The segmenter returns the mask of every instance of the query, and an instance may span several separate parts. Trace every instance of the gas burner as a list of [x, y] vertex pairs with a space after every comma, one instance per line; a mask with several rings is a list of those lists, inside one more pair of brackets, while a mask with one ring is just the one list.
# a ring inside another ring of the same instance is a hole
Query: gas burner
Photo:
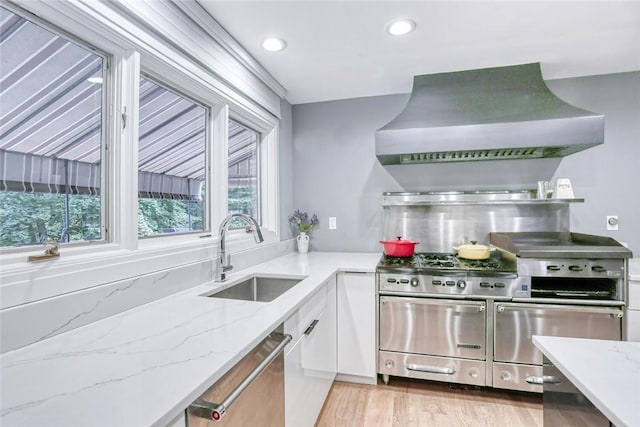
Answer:
[[418, 264], [416, 259], [413, 257], [394, 257], [385, 255], [381, 263], [384, 267], [401, 268], [417, 268]]
[[500, 268], [501, 266], [500, 262], [492, 259], [487, 259], [485, 260], [465, 260], [464, 264], [465, 268], [477, 269], [490, 270], [495, 270]]
[[452, 254], [446, 253], [421, 253], [417, 254], [420, 259], [426, 261], [450, 261], [456, 257]]
[[500, 255], [493, 255], [489, 258], [484, 260], [471, 260], [460, 258], [453, 254], [449, 253], [422, 253], [416, 253], [411, 257], [397, 257], [383, 256], [377, 267], [379, 271], [401, 271], [405, 273], [440, 274], [451, 274], [463, 272], [463, 273], [481, 276], [494, 275], [503, 273], [508, 274], [513, 274], [516, 270], [515, 262], [508, 261], [500, 257]]
[[439, 268], [452, 268], [456, 266], [455, 262], [449, 261], [427, 261], [422, 263], [423, 268], [424, 267]]

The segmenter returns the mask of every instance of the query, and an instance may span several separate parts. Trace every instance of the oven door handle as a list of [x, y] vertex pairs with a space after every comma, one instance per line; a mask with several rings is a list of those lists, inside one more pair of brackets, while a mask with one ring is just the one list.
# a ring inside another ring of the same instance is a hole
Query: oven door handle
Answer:
[[525, 381], [530, 384], [538, 385], [551, 384], [559, 384], [562, 382], [558, 377], [545, 375], [543, 376], [530, 376], [526, 377]]
[[408, 364], [404, 366], [407, 370], [420, 372], [440, 374], [451, 375], [455, 374], [455, 369], [450, 367], [442, 367], [426, 365], [414, 364]]
[[625, 306], [625, 301], [601, 300], [579, 300], [568, 298], [537, 298], [533, 297], [531, 298], [512, 298], [511, 302], [518, 303], [536, 303], [551, 304], [562, 305], [571, 304], [587, 306], [592, 306], [621, 307]]
[[381, 304], [401, 302], [418, 305], [460, 306], [467, 307], [477, 308], [480, 313], [486, 310], [486, 303], [483, 301], [466, 301], [458, 300], [448, 301], [444, 299], [435, 298], [433, 299], [410, 297], [381, 297]]
[[553, 309], [551, 310], [575, 311], [582, 313], [603, 314], [607, 314], [619, 318], [623, 318], [623, 311], [615, 308], [602, 308], [594, 306], [590, 307], [586, 306], [558, 305], [540, 304], [510, 303], [501, 303], [496, 305], [496, 309], [499, 314], [508, 310], [537, 309], [546, 310]]

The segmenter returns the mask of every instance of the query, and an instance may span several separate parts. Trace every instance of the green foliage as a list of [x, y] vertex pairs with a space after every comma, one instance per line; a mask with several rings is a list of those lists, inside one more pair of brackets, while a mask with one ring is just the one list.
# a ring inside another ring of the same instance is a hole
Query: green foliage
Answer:
[[[37, 223], [40, 221], [45, 224], [48, 237], [62, 242], [65, 217], [65, 194], [10, 192], [0, 191], [0, 241], [2, 247], [39, 244], [41, 238]], [[204, 230], [205, 220], [204, 202], [161, 199], [140, 199], [139, 201], [138, 220], [138, 232], [140, 236], [163, 234], [169, 229], [180, 231]], [[101, 239], [101, 196], [69, 195], [69, 241], [74, 242]], [[229, 187], [229, 212], [257, 215], [256, 202], [257, 198], [255, 186]], [[191, 228], [189, 224], [189, 212], [191, 216]]]
[[228, 209], [230, 213], [242, 213], [254, 216], [256, 215], [256, 190], [255, 186], [239, 186], [235, 187], [229, 187], [228, 194]]
[[[64, 228], [65, 194], [6, 192], [2, 191], [0, 195], [0, 241], [2, 246], [30, 245], [40, 243], [40, 235], [37, 224], [38, 219], [45, 224], [47, 235], [55, 240], [61, 240]], [[101, 213], [100, 204], [100, 196], [72, 195], [69, 199], [69, 240], [72, 242], [101, 239], [100, 220]]]
[[[200, 230], [204, 230], [204, 214], [203, 203], [178, 200], [162, 199], [144, 199], [140, 198], [138, 208], [138, 235], [145, 236], [165, 233], [167, 229], [185, 231]], [[189, 228], [189, 209], [191, 212], [191, 228]]]

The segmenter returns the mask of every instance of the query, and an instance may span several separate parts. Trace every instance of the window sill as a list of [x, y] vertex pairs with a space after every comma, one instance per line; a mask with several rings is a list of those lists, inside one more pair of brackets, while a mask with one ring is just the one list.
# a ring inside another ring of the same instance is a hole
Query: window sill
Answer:
[[[27, 262], [28, 255], [43, 253], [40, 247], [37, 251], [16, 253], [3, 256], [0, 268], [2, 283], [0, 290], [1, 309], [102, 285], [128, 278], [135, 277], [187, 265], [213, 261], [216, 255], [218, 241], [217, 237], [196, 238], [192, 235], [162, 239], [152, 239], [140, 241], [140, 248], [133, 250], [124, 250], [117, 244], [104, 244], [92, 246], [61, 247], [60, 257], [47, 261]], [[233, 254], [250, 250], [278, 242], [274, 233], [264, 230], [265, 243], [257, 245], [252, 236], [242, 232], [228, 234], [226, 245], [227, 253]], [[24, 293], [25, 286], [30, 290]]]

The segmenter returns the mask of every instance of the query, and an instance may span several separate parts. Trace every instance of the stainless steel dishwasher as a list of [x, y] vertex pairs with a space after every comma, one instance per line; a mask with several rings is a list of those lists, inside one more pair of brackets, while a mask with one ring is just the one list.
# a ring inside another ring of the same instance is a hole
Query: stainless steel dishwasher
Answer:
[[187, 409], [187, 427], [224, 426], [253, 426], [280, 427], [285, 425], [284, 408], [284, 349], [293, 337], [274, 331], [268, 336], [219, 380], [215, 383]]

